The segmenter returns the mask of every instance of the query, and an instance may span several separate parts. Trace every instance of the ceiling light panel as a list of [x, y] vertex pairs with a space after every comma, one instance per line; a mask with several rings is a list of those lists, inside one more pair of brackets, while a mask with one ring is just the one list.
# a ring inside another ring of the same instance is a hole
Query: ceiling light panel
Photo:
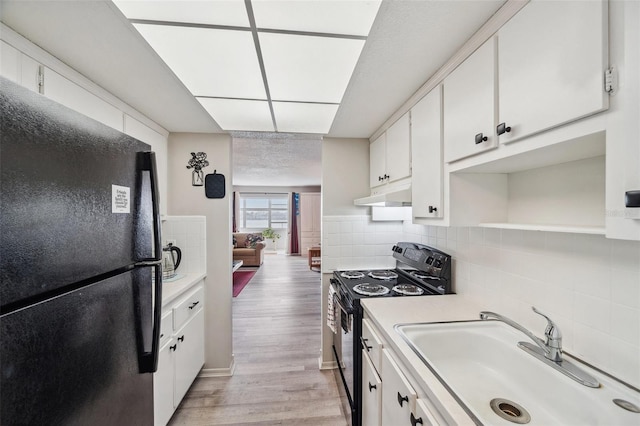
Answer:
[[259, 33], [260, 44], [271, 96], [272, 100], [287, 101], [297, 101], [339, 103], [346, 89], [365, 42], [364, 40], [268, 33]]
[[267, 101], [207, 98], [197, 97], [196, 99], [202, 104], [205, 109], [215, 120], [222, 129], [228, 131], [238, 130], [253, 131], [274, 131], [273, 123], [268, 103]]
[[316, 0], [251, 0], [257, 28], [262, 28], [309, 32], [327, 33], [348, 35], [367, 36], [378, 12], [381, 1], [360, 0], [340, 1]]
[[194, 96], [204, 96], [261, 99], [266, 99], [264, 84], [251, 32], [174, 26], [143, 24], [133, 24], [136, 28], [169, 67], [191, 92]]
[[151, 0], [123, 0], [113, 2], [128, 19], [133, 19], [203, 24], [248, 27], [249, 22], [244, 0], [205, 1], [179, 0], [167, 0], [163, 1]]
[[272, 102], [277, 125], [279, 132], [305, 133], [328, 134], [339, 105], [327, 104], [318, 104], [287, 102]]

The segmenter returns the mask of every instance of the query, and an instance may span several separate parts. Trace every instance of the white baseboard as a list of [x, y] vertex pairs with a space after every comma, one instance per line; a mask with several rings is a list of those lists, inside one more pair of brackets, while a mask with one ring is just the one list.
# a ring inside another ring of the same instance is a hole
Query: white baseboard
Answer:
[[339, 366], [335, 360], [329, 361], [323, 361], [322, 357], [320, 357], [319, 360], [319, 369], [322, 370], [330, 370], [335, 369]]
[[203, 368], [198, 375], [199, 378], [210, 377], [224, 377], [233, 376], [235, 369], [235, 359], [232, 359], [231, 365], [227, 368]]

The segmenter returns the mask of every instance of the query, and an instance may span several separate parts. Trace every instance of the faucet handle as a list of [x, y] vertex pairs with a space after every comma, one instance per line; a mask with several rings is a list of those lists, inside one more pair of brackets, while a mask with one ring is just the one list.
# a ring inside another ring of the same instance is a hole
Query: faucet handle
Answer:
[[532, 310], [537, 314], [541, 315], [546, 319], [548, 323], [545, 330], [546, 344], [548, 347], [556, 349], [561, 350], [562, 346], [562, 334], [560, 330], [557, 326], [549, 317], [532, 306]]

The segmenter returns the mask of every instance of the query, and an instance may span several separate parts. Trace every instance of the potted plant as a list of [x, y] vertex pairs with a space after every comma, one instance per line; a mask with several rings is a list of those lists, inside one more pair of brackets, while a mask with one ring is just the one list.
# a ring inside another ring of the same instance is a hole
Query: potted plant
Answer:
[[273, 243], [273, 251], [277, 250], [277, 240], [282, 236], [279, 234], [271, 228], [266, 228], [262, 233], [262, 234], [264, 238], [272, 241]]

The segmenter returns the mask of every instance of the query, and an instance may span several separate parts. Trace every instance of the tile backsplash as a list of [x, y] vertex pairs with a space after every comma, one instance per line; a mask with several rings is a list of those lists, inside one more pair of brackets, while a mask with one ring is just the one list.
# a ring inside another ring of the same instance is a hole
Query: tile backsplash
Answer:
[[178, 272], [179, 274], [198, 273], [204, 273], [206, 270], [206, 218], [203, 216], [164, 216], [162, 223], [162, 243], [164, 247], [170, 240], [174, 240], [177, 247], [181, 249], [182, 255], [182, 260]]
[[554, 320], [562, 331], [564, 348], [569, 352], [640, 388], [640, 242], [607, 239], [603, 236], [578, 234], [467, 227], [454, 228], [414, 225], [410, 222], [372, 222], [368, 216], [325, 216], [323, 224], [323, 272], [330, 272], [335, 269], [389, 268], [396, 266], [390, 250], [396, 241], [410, 241], [430, 245], [452, 255], [454, 292], [474, 298], [483, 309], [495, 311], [513, 319], [541, 336], [546, 324], [545, 320], [531, 311], [531, 306], [535, 306]]

